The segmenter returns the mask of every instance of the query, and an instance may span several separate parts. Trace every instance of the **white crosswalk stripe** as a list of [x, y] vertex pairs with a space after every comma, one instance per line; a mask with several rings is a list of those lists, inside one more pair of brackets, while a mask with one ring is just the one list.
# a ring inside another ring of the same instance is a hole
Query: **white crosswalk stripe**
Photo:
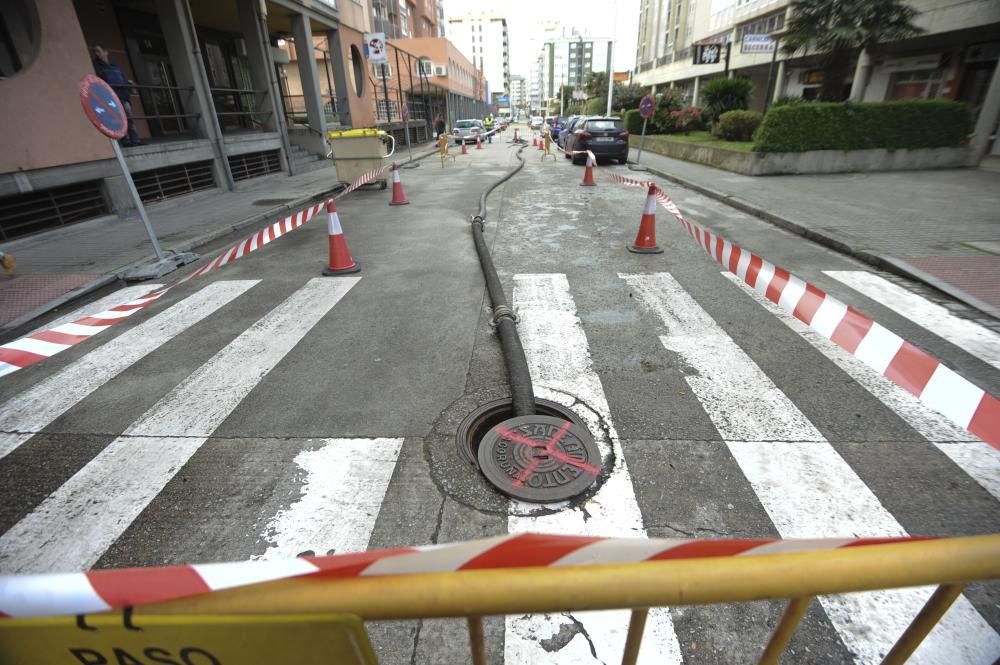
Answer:
[[[593, 366], [588, 342], [571, 295], [566, 275], [561, 274], [520, 274], [515, 276], [513, 302], [522, 320], [518, 327], [538, 396], [564, 402], [566, 393], [583, 401], [599, 414], [609, 431], [617, 466], [597, 493], [584, 506], [543, 516], [511, 515], [508, 519], [509, 533], [527, 532], [638, 537], [646, 535], [632, 482], [611, 417], [610, 409], [600, 379]], [[539, 662], [556, 663], [614, 662], [622, 653], [630, 613], [614, 611], [506, 618], [505, 662], [513, 664]], [[639, 663], [680, 663], [680, 648], [668, 611], [662, 608], [650, 611]], [[576, 634], [565, 647], [554, 653], [547, 653], [539, 641], [559, 634], [564, 626], [572, 627], [575, 620], [581, 622], [587, 631]], [[598, 422], [587, 422], [598, 443], [607, 438]], [[578, 411], [581, 417], [589, 418], [590, 412]], [[546, 388], [559, 392], [545, 393]]]
[[995, 497], [1000, 500], [1000, 452], [928, 407], [917, 398], [892, 382], [757, 293], [728, 273], [724, 275], [838, 366], [860, 385], [896, 413], [916, 431], [939, 449]]
[[988, 364], [1000, 369], [1000, 335], [972, 321], [956, 316], [943, 307], [876, 274], [865, 271], [822, 271], [827, 275], [839, 281], [944, 339], [969, 352]]
[[300, 499], [271, 519], [262, 538], [271, 544], [260, 559], [271, 560], [294, 557], [309, 549], [319, 556], [329, 553], [359, 552], [368, 549], [369, 540], [402, 445], [402, 438], [382, 439], [329, 439], [319, 449], [303, 451], [296, 456], [295, 463], [304, 475]]
[[172, 390], [89, 463], [0, 538], [0, 570], [17, 573], [89, 569], [153, 499], [263, 377], [305, 336], [308, 332], [361, 278], [313, 279], [234, 340]]
[[[905, 536], [903, 528], [825, 438], [728, 335], [668, 273], [646, 275], [622, 275], [645, 307], [660, 317], [667, 331], [660, 339], [665, 348], [676, 353], [697, 372], [685, 377], [783, 538], [797, 538], [821, 536]], [[931, 588], [822, 597], [821, 602], [842, 640], [856, 656], [858, 663], [878, 663], [930, 595]], [[944, 663], [990, 665], [1000, 650], [1000, 637], [966, 599], [960, 597], [915, 653], [911, 662], [919, 664]]]
[[91, 393], [182, 332], [215, 312], [257, 284], [259, 280], [216, 281], [155, 316], [92, 351], [60, 371], [16, 396], [0, 406], [0, 458], [6, 456]]

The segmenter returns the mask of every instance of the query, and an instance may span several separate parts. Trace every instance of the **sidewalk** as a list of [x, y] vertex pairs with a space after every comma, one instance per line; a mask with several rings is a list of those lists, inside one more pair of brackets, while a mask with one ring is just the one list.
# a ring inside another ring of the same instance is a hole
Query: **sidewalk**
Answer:
[[[18, 272], [14, 279], [0, 279], [0, 333], [11, 330], [58, 306], [115, 281], [115, 274], [132, 265], [152, 258], [153, 250], [138, 215], [125, 220], [108, 216], [4, 243], [4, 250], [16, 256]], [[242, 183], [238, 191], [210, 190], [146, 206], [147, 212], [164, 251], [189, 251], [236, 230], [281, 217], [304, 207], [308, 202], [337, 189], [336, 169], [331, 166], [291, 177], [277, 174]]]
[[878, 267], [922, 281], [994, 317], [1000, 319], [1000, 172], [992, 161], [977, 169], [841, 174], [751, 177], [645, 152], [640, 160], [651, 172]]

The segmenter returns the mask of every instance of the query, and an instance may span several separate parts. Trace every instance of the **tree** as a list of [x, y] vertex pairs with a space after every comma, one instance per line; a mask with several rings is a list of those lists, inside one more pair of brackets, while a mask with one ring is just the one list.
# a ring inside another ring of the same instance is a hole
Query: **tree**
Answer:
[[649, 94], [649, 88], [633, 83], [626, 85], [618, 83], [615, 85], [613, 102], [615, 107], [624, 111], [637, 109], [640, 101], [645, 95]]
[[588, 95], [588, 99], [592, 99], [601, 96], [607, 99], [608, 83], [608, 76], [606, 72], [588, 72], [584, 81], [584, 89]]
[[843, 82], [850, 68], [853, 51], [858, 48], [869, 53], [875, 52], [880, 44], [914, 36], [924, 31], [912, 23], [919, 12], [900, 0], [793, 0], [789, 19], [786, 24], [782, 49], [790, 55], [802, 49], [811, 49], [823, 55], [822, 66], [824, 76], [819, 95], [821, 101], [840, 101], [844, 98]]
[[724, 113], [734, 110], [746, 110], [749, 106], [749, 102], [754, 87], [751, 79], [733, 78], [718, 78], [710, 81], [702, 87], [702, 96], [708, 121], [715, 122]]

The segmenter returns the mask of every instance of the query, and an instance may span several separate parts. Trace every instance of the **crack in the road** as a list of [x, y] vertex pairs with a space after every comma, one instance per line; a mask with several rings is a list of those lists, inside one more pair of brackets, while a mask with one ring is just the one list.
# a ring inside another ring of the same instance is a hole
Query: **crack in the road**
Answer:
[[423, 624], [423, 619], [417, 621], [417, 628], [414, 634], [413, 645], [411, 654], [411, 658], [410, 665], [417, 665], [417, 656], [418, 644]]
[[442, 495], [441, 504], [439, 508], [435, 526], [431, 539], [431, 544], [437, 544], [443, 524], [443, 516], [447, 499], [447, 495]]
[[587, 642], [593, 658], [604, 665], [606, 665], [598, 656], [595, 644], [585, 627], [573, 614], [568, 612], [562, 614], [572, 622], [568, 624], [562, 624], [558, 632], [549, 638], [540, 640], [539, 643], [545, 651], [551, 653], [559, 651], [566, 647], [577, 635], [581, 635]]
[[695, 538], [699, 532], [706, 532], [715, 534], [724, 537], [730, 537], [733, 535], [708, 527], [697, 527], [692, 531], [686, 531], [671, 524], [667, 523], [654, 524], [646, 525], [647, 532], [650, 529], [668, 529], [677, 533], [691, 538]]

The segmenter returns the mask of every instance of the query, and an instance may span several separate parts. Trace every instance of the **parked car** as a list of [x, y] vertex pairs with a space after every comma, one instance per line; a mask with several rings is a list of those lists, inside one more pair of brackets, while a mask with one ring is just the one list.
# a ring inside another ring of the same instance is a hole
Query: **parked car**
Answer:
[[540, 130], [544, 120], [542, 117], [538, 116], [534, 116], [530, 118], [529, 124], [529, 128], [533, 130]]
[[466, 119], [456, 121], [452, 134], [455, 144], [470, 143], [475, 143], [478, 137], [486, 134], [485, 125], [482, 120], [474, 119]]
[[583, 116], [573, 115], [568, 117], [557, 137], [557, 144], [561, 147], [565, 149], [565, 143], [568, 133], [572, 131], [574, 124]]
[[558, 135], [562, 128], [562, 125], [560, 121], [560, 116], [556, 115], [546, 117], [545, 124], [549, 127], [549, 132], [554, 142], [557, 142]]
[[[627, 163], [629, 146], [628, 140], [629, 134], [624, 128], [624, 124], [621, 118], [613, 117], [587, 117], [576, 123], [572, 132], [567, 135], [565, 150], [569, 152], [575, 151], [590, 150], [598, 160], [605, 158], [617, 159], [621, 164]], [[586, 160], [586, 155], [572, 155], [573, 164], [583, 164]]]

